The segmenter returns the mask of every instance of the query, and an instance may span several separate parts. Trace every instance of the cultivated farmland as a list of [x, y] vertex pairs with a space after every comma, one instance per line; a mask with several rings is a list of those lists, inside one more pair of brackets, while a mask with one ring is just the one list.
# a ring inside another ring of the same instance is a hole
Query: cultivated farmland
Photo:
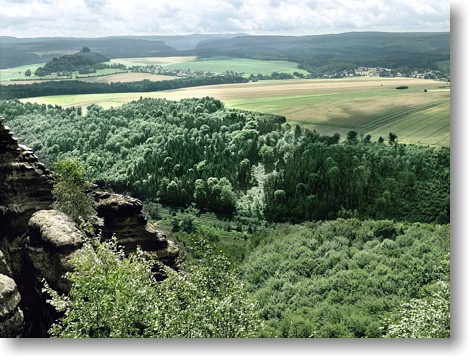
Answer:
[[208, 59], [201, 59], [180, 63], [176, 63], [165, 65], [166, 68], [172, 70], [188, 70], [196, 72], [203, 71], [203, 72], [224, 73], [227, 71], [233, 71], [239, 73], [243, 73], [246, 75], [254, 74], [255, 75], [260, 74], [267, 75], [275, 72], [292, 74], [295, 72], [301, 73], [307, 76], [308, 72], [297, 67], [297, 63], [286, 61], [276, 61], [258, 60], [239, 58], [210, 58]]
[[107, 64], [122, 64], [129, 67], [132, 66], [163, 65], [182, 63], [190, 62], [195, 60], [197, 58], [194, 56], [183, 56], [181, 57], [153, 57], [131, 58], [117, 58], [113, 59]]
[[[224, 101], [227, 107], [277, 114], [286, 116], [289, 123], [302, 125], [323, 134], [339, 133], [344, 137], [349, 130], [356, 130], [360, 134], [371, 134], [374, 141], [380, 136], [387, 139], [389, 132], [396, 133], [400, 142], [445, 146], [449, 146], [450, 138], [450, 93], [447, 83], [431, 80], [407, 78], [352, 78], [354, 79], [262, 81], [254, 83], [230, 84], [179, 89], [170, 91], [143, 93], [94, 94], [88, 95], [68, 95], [23, 99], [27, 101], [66, 106], [87, 106], [93, 103], [106, 107], [115, 106], [141, 97], [164, 98], [175, 100], [186, 98], [210, 96]], [[408, 89], [398, 90], [396, 86], [408, 86]]]

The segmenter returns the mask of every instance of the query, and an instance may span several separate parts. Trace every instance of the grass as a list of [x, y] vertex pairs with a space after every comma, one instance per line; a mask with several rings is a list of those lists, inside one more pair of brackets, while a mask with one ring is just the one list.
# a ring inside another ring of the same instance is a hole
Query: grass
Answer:
[[35, 75], [29, 77], [25, 76], [26, 70], [30, 69], [33, 74], [36, 69], [40, 67], [45, 65], [45, 63], [39, 63], [37, 64], [33, 64], [22, 66], [4, 69], [0, 69], [0, 82], [5, 82], [14, 79], [36, 80], [41, 78], [33, 76]]
[[[362, 134], [370, 134], [375, 141], [380, 135], [387, 139], [389, 132], [397, 133], [400, 142], [444, 146], [450, 146], [450, 93], [446, 83], [432, 80], [407, 78], [352, 78], [354, 79], [262, 81], [254, 83], [214, 85], [158, 92], [72, 95], [65, 95], [24, 99], [26, 101], [67, 106], [85, 106], [95, 103], [107, 108], [135, 100], [141, 97], [164, 98], [175, 100], [186, 98], [210, 96], [223, 100], [226, 106], [253, 111], [266, 112], [286, 116], [290, 125], [299, 124], [323, 134], [339, 133], [344, 137], [349, 130], [355, 130]], [[394, 88], [400, 85], [410, 86], [407, 90], [398, 90]]]
[[81, 80], [91, 82], [107, 83], [118, 82], [130, 82], [141, 81], [146, 79], [152, 81], [158, 81], [175, 79], [177, 77], [155, 74], [145, 73], [125, 72], [121, 72], [123, 73], [109, 75], [105, 75], [97, 77], [80, 79]]
[[233, 71], [239, 73], [244, 73], [245, 75], [256, 74], [270, 74], [274, 72], [280, 72], [292, 74], [298, 72], [306, 75], [309, 72], [298, 68], [296, 63], [285, 61], [267, 61], [239, 58], [210, 58], [208, 59], [201, 59], [187, 62], [165, 65], [166, 69], [177, 70], [190, 70], [196, 72], [205, 71], [203, 72], [224, 73], [227, 71]]
[[152, 57], [130, 58], [117, 58], [113, 59], [107, 64], [114, 64], [118, 63], [127, 66], [135, 66], [158, 65], [165, 65], [170, 64], [190, 62], [197, 58], [194, 56], [184, 56], [180, 57]]
[[[70, 78], [66, 77], [58, 77], [56, 72], [49, 75], [41, 77], [34, 76], [35, 70], [40, 67], [45, 65], [45, 63], [41, 63], [39, 64], [35, 64], [11, 68], [4, 69], [0, 69], [0, 82], [7, 84], [11, 84], [15, 83], [22, 84], [27, 84], [31, 82], [53, 80], [57, 80], [58, 78], [66, 80]], [[79, 74], [77, 71], [72, 74], [73, 79], [77, 78], [79, 80], [87, 81], [93, 79], [104, 76], [110, 76], [115, 73], [121, 71], [117, 69], [100, 69], [95, 72], [97, 73], [85, 74]], [[27, 77], [25, 73], [27, 69], [31, 70], [32, 74], [31, 76]]]
[[[232, 218], [226, 218], [220, 217], [212, 213], [202, 213], [194, 218], [194, 223], [197, 230], [216, 236], [218, 240], [217, 247], [222, 250], [231, 261], [239, 263], [243, 260], [244, 255], [247, 248], [250, 243], [250, 233], [246, 224], [239, 224]], [[173, 228], [171, 222], [173, 212], [181, 216], [180, 210], [173, 209], [159, 204], [159, 210], [160, 220], [152, 220], [151, 223], [157, 228], [167, 234], [169, 238], [178, 242], [180, 246], [184, 246], [184, 242], [185, 234], [178, 232], [173, 232]], [[264, 227], [261, 224], [257, 226], [260, 229]]]
[[449, 72], [450, 66], [450, 60], [443, 60], [445, 61], [440, 61], [435, 64], [442, 70], [448, 70]]

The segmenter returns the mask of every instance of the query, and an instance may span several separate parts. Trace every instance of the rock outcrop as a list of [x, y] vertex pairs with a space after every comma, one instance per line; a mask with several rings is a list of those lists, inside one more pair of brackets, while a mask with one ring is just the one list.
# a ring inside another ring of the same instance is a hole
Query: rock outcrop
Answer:
[[143, 205], [141, 201], [131, 197], [118, 194], [113, 194], [106, 192], [95, 192], [95, 198], [97, 202], [97, 212], [99, 217], [103, 219], [104, 223], [102, 231], [103, 238], [108, 239], [115, 235], [118, 243], [124, 247], [125, 252], [130, 252], [135, 251], [138, 246], [154, 259], [162, 262], [171, 267], [175, 266], [176, 258], [178, 257], [179, 249], [165, 234], [157, 230], [145, 220], [142, 210]]
[[20, 300], [21, 298], [16, 285], [15, 281], [11, 278], [3, 274], [0, 274], [0, 338], [8, 338], [21, 336], [24, 323], [23, 314], [20, 308]]
[[23, 314], [28, 307], [26, 303], [29, 297], [23, 297], [24, 293], [28, 294], [35, 285], [30, 282], [29, 269], [25, 268], [23, 244], [24, 236], [28, 231], [28, 222], [33, 213], [39, 210], [48, 209], [52, 203], [53, 176], [44, 164], [40, 163], [30, 148], [18, 143], [8, 127], [3, 124], [4, 117], [0, 117], [0, 254], [0, 273], [4, 275], [1, 279], [9, 278], [3, 284], [5, 295], [0, 301], [0, 308], [8, 313], [0, 317], [0, 327], [7, 337], [15, 337], [23, 333]]
[[[44, 278], [53, 289], [62, 293], [66, 293], [70, 291], [71, 283], [63, 277], [68, 271], [72, 271], [73, 268], [70, 262], [76, 251], [82, 247], [86, 240], [85, 234], [79, 229], [71, 218], [63, 213], [55, 210], [43, 210], [35, 213], [29, 221], [29, 234], [25, 241], [26, 254], [32, 266], [42, 278]], [[39, 278], [38, 282], [42, 282]]]
[[52, 172], [47, 169], [44, 164], [39, 161], [30, 148], [20, 144], [10, 131], [10, 129], [2, 124], [4, 118], [0, 117], [0, 184], [2, 185], [0, 189], [0, 224], [2, 224], [0, 231], [0, 239], [5, 237], [12, 240], [22, 235], [27, 229], [28, 220], [32, 215], [36, 211], [49, 208], [53, 201], [52, 193], [53, 183], [53, 179]]
[[[78, 249], [86, 242], [86, 236], [66, 214], [50, 209], [53, 201], [52, 192], [54, 182], [53, 173], [38, 161], [32, 150], [18, 143], [0, 116], [0, 210], [0, 337], [46, 337], [48, 328], [58, 316], [54, 309], [46, 303], [45, 295], [41, 291], [44, 278], [52, 288], [61, 293], [67, 293], [72, 285], [63, 277], [65, 273], [72, 270], [70, 260]], [[159, 272], [158, 263], [162, 262], [171, 267], [175, 267], [179, 251], [178, 247], [162, 233], [146, 222], [142, 212], [142, 202], [131, 197], [99, 191], [95, 191], [98, 216], [103, 219], [103, 225], [101, 229], [102, 239], [108, 239], [114, 236], [127, 253], [135, 251], [138, 246], [156, 263], [155, 273], [157, 278], [165, 275]]]

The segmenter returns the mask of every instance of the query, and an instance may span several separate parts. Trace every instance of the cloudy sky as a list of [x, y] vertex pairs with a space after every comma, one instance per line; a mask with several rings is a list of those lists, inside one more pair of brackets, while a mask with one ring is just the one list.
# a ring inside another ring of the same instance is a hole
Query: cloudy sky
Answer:
[[333, 33], [352, 31], [450, 31], [450, 4], [448, 0], [153, 0], [0, 0], [0, 35], [23, 37], [55, 36], [92, 37], [120, 35], [173, 35], [199, 33], [245, 33], [257, 35], [301, 35]]

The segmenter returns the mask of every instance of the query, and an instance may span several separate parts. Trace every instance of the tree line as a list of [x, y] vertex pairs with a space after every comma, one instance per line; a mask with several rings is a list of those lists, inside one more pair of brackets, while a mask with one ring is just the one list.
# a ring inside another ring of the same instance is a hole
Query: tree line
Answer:
[[74, 80], [58, 81], [47, 81], [31, 84], [22, 84], [0, 85], [0, 99], [14, 99], [34, 97], [58, 95], [79, 94], [117, 93], [126, 92], [149, 92], [199, 86], [210, 85], [249, 82], [246, 78], [240, 76], [224, 75], [216, 76], [194, 77], [159, 81], [141, 80], [143, 81], [129, 82], [95, 83]]

